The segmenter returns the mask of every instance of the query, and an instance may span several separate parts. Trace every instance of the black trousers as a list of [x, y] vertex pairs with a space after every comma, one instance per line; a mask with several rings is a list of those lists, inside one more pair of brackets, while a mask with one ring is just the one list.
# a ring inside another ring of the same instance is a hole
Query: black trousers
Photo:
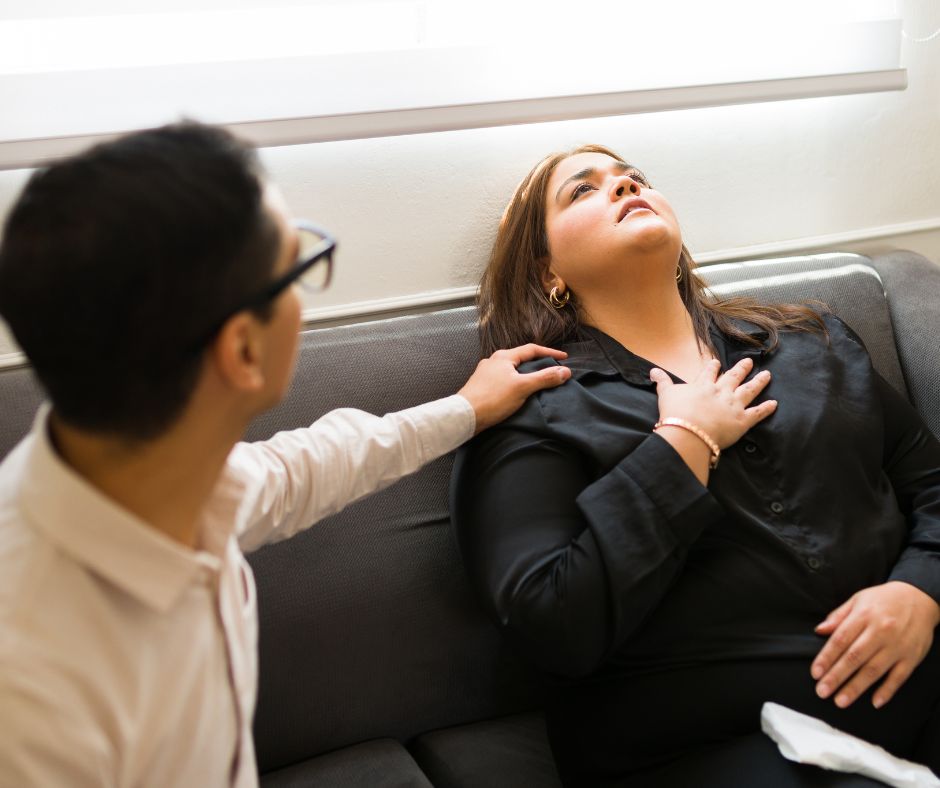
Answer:
[[667, 788], [689, 786], [699, 788], [858, 788], [880, 784], [857, 776], [841, 775], [786, 761], [769, 738], [760, 731], [760, 708], [765, 701], [773, 701], [821, 719], [842, 730], [879, 745], [895, 755], [926, 764], [940, 776], [940, 644], [935, 640], [932, 650], [892, 700], [879, 710], [871, 705], [871, 689], [847, 709], [838, 709], [832, 700], [818, 699], [809, 671], [810, 659], [772, 659], [704, 664], [635, 677], [589, 681], [559, 693], [550, 705], [548, 715], [549, 736], [566, 788]]

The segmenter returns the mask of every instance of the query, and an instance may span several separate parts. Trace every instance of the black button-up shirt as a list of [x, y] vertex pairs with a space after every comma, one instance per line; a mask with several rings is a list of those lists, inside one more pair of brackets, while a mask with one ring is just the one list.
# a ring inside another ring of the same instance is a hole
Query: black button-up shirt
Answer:
[[[713, 332], [723, 370], [747, 355], [774, 375], [761, 397], [778, 399], [778, 410], [726, 450], [704, 488], [672, 447], [651, 429], [658, 416], [657, 394], [648, 376], [652, 365], [593, 328], [585, 340], [564, 346], [573, 377], [561, 387], [539, 393], [508, 421], [479, 435], [459, 453], [454, 473], [451, 509], [468, 574], [497, 623], [543, 669], [560, 676], [629, 675], [705, 661], [775, 657], [814, 658], [823, 643], [812, 628], [857, 590], [893, 579], [912, 583], [940, 602], [940, 445], [908, 402], [875, 372], [860, 340], [841, 320], [827, 315], [829, 338], [819, 333], [781, 332], [779, 347], [768, 353], [766, 335], [751, 324], [739, 324], [764, 345], [752, 348]], [[558, 362], [545, 358], [524, 368], [533, 369]]]

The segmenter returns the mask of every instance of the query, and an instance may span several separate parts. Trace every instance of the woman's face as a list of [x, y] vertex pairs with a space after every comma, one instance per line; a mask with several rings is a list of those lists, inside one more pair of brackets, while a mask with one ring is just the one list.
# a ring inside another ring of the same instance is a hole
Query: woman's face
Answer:
[[550, 176], [546, 198], [546, 225], [550, 254], [547, 287], [560, 284], [576, 293], [584, 294], [598, 288], [610, 287], [616, 278], [625, 273], [633, 280], [645, 273], [674, 276], [682, 245], [681, 234], [675, 214], [664, 196], [647, 185], [644, 176], [637, 170], [602, 153], [580, 153], [563, 160]]

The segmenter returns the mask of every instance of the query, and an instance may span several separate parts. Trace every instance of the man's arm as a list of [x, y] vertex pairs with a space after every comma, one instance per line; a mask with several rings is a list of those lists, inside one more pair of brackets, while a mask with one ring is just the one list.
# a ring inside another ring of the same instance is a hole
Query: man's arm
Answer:
[[459, 394], [382, 417], [351, 409], [331, 411], [308, 428], [280, 433], [267, 441], [253, 444], [241, 443], [232, 450], [218, 491], [226, 500], [237, 501], [237, 520], [240, 546], [248, 552], [264, 543], [284, 539], [366, 495], [383, 488], [459, 446], [477, 432], [508, 417], [536, 390], [561, 384], [571, 375], [568, 369], [557, 365], [528, 374], [517, 373], [518, 364], [544, 355], [561, 360], [565, 353], [534, 345], [496, 352], [481, 362]]

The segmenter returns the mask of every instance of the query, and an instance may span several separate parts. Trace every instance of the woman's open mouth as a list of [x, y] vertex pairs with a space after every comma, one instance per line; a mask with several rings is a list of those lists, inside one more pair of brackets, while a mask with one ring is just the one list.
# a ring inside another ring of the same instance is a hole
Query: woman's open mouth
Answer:
[[655, 213], [650, 205], [645, 200], [638, 198], [632, 198], [634, 199], [627, 200], [621, 208], [618, 218], [618, 223], [622, 221], [626, 216], [640, 210], [646, 210]]

